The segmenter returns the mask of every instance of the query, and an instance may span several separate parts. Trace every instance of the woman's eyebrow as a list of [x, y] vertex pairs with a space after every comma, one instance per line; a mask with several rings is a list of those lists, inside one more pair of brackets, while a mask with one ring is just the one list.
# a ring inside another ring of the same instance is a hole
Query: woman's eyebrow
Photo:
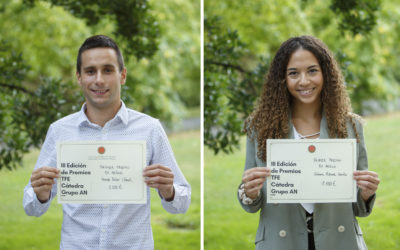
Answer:
[[[306, 68], [308, 69], [316, 67], [320, 67], [317, 65], [312, 65], [308, 67]], [[288, 68], [287, 71], [296, 70], [298, 69], [296, 68], [291, 67], [293, 68]]]

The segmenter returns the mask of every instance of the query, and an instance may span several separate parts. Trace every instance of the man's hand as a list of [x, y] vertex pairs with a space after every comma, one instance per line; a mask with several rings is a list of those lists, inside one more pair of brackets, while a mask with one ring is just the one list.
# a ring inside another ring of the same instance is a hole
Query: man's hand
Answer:
[[372, 171], [364, 170], [360, 171], [354, 171], [353, 176], [354, 174], [354, 178], [356, 181], [357, 185], [361, 190], [361, 195], [364, 201], [367, 201], [376, 191], [380, 182], [380, 179], [378, 178], [378, 174]]
[[171, 169], [162, 165], [158, 164], [154, 164], [146, 167], [143, 172], [143, 176], [145, 177], [145, 183], [150, 187], [157, 188], [164, 199], [168, 201], [172, 201], [174, 198], [174, 190], [173, 183], [174, 175]]
[[258, 195], [258, 193], [262, 187], [267, 177], [270, 176], [270, 168], [262, 167], [257, 167], [246, 170], [243, 175], [242, 182], [244, 185], [244, 189], [246, 196], [252, 199], [256, 199]]
[[58, 178], [60, 177], [59, 173], [59, 169], [51, 167], [44, 166], [33, 171], [32, 173], [31, 180], [31, 184], [36, 194], [38, 200], [43, 203], [48, 201], [52, 187], [52, 186], [55, 182], [54, 178]]

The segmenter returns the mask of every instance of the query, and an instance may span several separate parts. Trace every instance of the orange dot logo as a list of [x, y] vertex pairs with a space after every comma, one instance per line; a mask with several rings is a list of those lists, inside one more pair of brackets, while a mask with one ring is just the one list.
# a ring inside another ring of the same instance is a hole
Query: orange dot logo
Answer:
[[308, 148], [308, 150], [310, 153], [314, 153], [316, 151], [316, 147], [314, 145], [310, 145]]
[[105, 148], [102, 146], [98, 148], [98, 153], [100, 154], [104, 154], [105, 152]]

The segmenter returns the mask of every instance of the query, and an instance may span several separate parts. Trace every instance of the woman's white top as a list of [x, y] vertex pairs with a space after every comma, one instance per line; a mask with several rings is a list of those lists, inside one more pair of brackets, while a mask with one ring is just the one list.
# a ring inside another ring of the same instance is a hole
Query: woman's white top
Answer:
[[[311, 214], [313, 213], [315, 203], [301, 203], [301, 204], [306, 211]], [[304, 139], [302, 135], [297, 132], [294, 126], [293, 127], [294, 135], [294, 139]], [[318, 137], [317, 139], [319, 139]]]

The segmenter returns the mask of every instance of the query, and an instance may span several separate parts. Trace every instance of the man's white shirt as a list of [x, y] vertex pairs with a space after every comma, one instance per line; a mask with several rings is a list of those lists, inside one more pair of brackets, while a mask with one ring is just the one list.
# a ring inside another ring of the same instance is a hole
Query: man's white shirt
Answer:
[[[141, 140], [146, 142], [146, 166], [154, 164], [160, 164], [168, 167], [173, 171], [175, 195], [173, 201], [168, 202], [161, 198], [161, 202], [164, 209], [171, 213], [185, 213], [190, 204], [191, 188], [179, 168], [175, 159], [167, 137], [159, 121], [145, 114], [126, 108], [124, 102], [114, 118], [109, 121], [102, 127], [89, 121], [85, 113], [86, 105], [78, 112], [65, 117], [51, 124], [36, 164], [35, 169], [45, 166], [56, 167], [57, 162], [56, 155], [56, 142], [61, 141], [96, 141], [105, 140], [109, 141], [124, 140]], [[154, 249], [153, 239], [150, 221], [150, 191], [147, 187], [147, 204], [63, 204], [63, 221], [61, 235], [60, 249]], [[39, 202], [29, 180], [24, 190], [23, 204], [26, 214], [33, 216], [40, 216], [47, 211], [52, 200], [57, 194], [57, 183], [53, 185], [49, 201], [43, 204]]]

